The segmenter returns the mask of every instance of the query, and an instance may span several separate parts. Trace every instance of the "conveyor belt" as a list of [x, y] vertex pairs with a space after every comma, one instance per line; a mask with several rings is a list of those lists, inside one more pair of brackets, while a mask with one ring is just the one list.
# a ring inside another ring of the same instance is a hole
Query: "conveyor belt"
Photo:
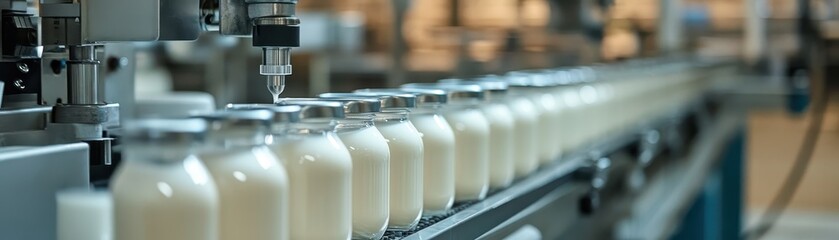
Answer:
[[476, 200], [471, 202], [467, 202], [455, 204], [449, 211], [444, 214], [437, 216], [430, 216], [421, 218], [417, 226], [413, 230], [407, 231], [387, 231], [381, 240], [391, 240], [402, 239], [408, 236], [426, 228], [435, 224], [475, 204]]

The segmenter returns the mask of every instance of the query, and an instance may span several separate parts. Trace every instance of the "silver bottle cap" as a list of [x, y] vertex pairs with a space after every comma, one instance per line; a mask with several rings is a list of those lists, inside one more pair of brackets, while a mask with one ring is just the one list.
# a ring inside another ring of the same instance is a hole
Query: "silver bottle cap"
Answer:
[[359, 89], [354, 91], [354, 93], [365, 94], [403, 94], [405, 93], [414, 95], [417, 99], [417, 104], [444, 104], [448, 101], [448, 97], [446, 91], [434, 89], [410, 89], [388, 88], [368, 88], [366, 89]]
[[124, 139], [130, 143], [150, 143], [166, 145], [188, 145], [194, 143], [200, 142], [204, 140], [207, 127], [207, 121], [200, 119], [141, 119], [127, 122], [124, 127]]
[[479, 85], [454, 85], [450, 84], [430, 83], [409, 83], [401, 86], [401, 88], [406, 89], [434, 89], [446, 91], [450, 102], [457, 101], [471, 100], [475, 100], [482, 101], [486, 99], [486, 94], [485, 96], [484, 91]]
[[373, 97], [378, 98], [381, 103], [381, 108], [385, 109], [392, 108], [416, 108], [417, 99], [414, 95], [405, 93], [383, 94], [369, 93], [371, 94], [361, 93], [324, 93], [319, 95], [319, 97], [324, 98], [331, 99], [354, 98], [368, 98]]
[[507, 73], [504, 78], [510, 87], [533, 88], [539, 88], [557, 86], [552, 75], [547, 72], [539, 70], [531, 70], [529, 71], [516, 71]]
[[303, 98], [299, 99], [293, 98], [282, 98], [276, 104], [280, 106], [295, 105], [300, 106], [301, 110], [299, 116], [302, 122], [308, 119], [321, 119], [325, 118], [340, 119], [345, 117], [344, 112], [344, 106], [342, 103], [333, 101], [313, 100], [310, 98]]
[[347, 114], [359, 114], [381, 112], [381, 101], [377, 98], [371, 97], [369, 98], [319, 98], [319, 100], [326, 101], [333, 101], [342, 103], [344, 106], [344, 112]]
[[264, 131], [268, 130], [272, 122], [274, 115], [274, 113], [269, 110], [261, 109], [256, 109], [252, 110], [238, 110], [218, 111], [211, 113], [192, 116], [195, 118], [204, 119], [208, 124], [209, 130], [216, 131], [245, 130], [260, 131]]
[[273, 113], [272, 119], [272, 123], [289, 123], [298, 122], [301, 109], [301, 107], [296, 105], [284, 106], [280, 106], [272, 104], [228, 104], [225, 109], [232, 110], [267, 110]]
[[509, 88], [509, 84], [499, 77], [492, 75], [494, 76], [482, 76], [474, 78], [466, 79], [444, 79], [437, 81], [442, 84], [467, 85], [477, 85], [485, 91], [487, 91], [494, 95], [503, 94], [507, 92]]

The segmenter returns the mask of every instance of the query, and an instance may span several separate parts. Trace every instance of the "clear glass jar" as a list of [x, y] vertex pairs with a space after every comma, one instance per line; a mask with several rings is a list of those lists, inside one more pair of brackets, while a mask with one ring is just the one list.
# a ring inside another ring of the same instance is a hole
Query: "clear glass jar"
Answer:
[[501, 189], [510, 185], [514, 179], [515, 173], [515, 147], [514, 143], [515, 125], [515, 119], [511, 110], [506, 104], [504, 100], [508, 94], [509, 84], [495, 76], [483, 76], [474, 80], [448, 79], [440, 80], [440, 84], [447, 84], [461, 86], [477, 86], [482, 92], [484, 96], [479, 106], [489, 125], [489, 188], [494, 189]]
[[335, 119], [319, 119], [302, 119], [298, 122], [284, 124], [275, 129], [270, 147], [273, 152], [283, 161], [289, 175], [290, 187], [290, 239], [349, 239], [351, 235], [351, 198], [352, 168], [351, 155], [335, 132]]
[[455, 140], [453, 131], [448, 123], [441, 113], [442, 104], [426, 104], [420, 106], [411, 113], [409, 117], [412, 123], [421, 135], [424, 149], [423, 160], [424, 179], [423, 188], [423, 200], [424, 215], [430, 216], [443, 214], [449, 210], [453, 204], [455, 191]]
[[586, 119], [591, 116], [585, 115], [584, 106], [579, 94], [579, 86], [575, 84], [571, 84], [560, 87], [560, 94], [566, 114], [565, 121], [565, 125], [569, 126], [565, 132], [566, 138], [562, 145], [566, 151], [570, 151], [579, 147], [582, 143], [584, 135], [584, 127], [581, 127], [586, 124]]
[[454, 171], [455, 145], [453, 131], [439, 111], [447, 100], [446, 91], [430, 89], [413, 89], [409, 90], [394, 88], [360, 89], [354, 91], [355, 94], [376, 96], [387, 95], [411, 94], [415, 96], [417, 108], [412, 109], [408, 117], [421, 136], [423, 145], [423, 216], [429, 216], [439, 215], [447, 212], [453, 204], [454, 198]]
[[346, 118], [338, 120], [337, 133], [346, 147], [352, 159], [352, 223], [353, 239], [378, 239], [382, 237], [388, 225], [389, 217], [389, 199], [390, 153], [387, 141], [374, 125], [372, 112], [364, 114], [347, 114]]
[[537, 169], [539, 164], [539, 154], [538, 156], [539, 147], [537, 143], [539, 142], [539, 113], [536, 107], [530, 99], [522, 93], [514, 90], [508, 96], [506, 101], [515, 119], [515, 126], [516, 132], [514, 136], [515, 154], [516, 160], [514, 164], [515, 174], [515, 178], [520, 178], [528, 175]]
[[557, 83], [550, 72], [542, 71], [526, 71], [524, 72], [513, 72], [507, 75], [507, 80], [513, 88], [514, 95], [521, 97], [525, 97], [532, 102], [535, 107], [538, 117], [538, 156], [540, 164], [547, 164], [559, 158], [562, 153], [562, 144], [566, 134], [560, 133], [562, 117], [561, 106], [555, 97], [552, 87]]
[[540, 134], [540, 147], [539, 154], [540, 164], [547, 164], [557, 159], [561, 154], [561, 142], [563, 134], [557, 134], [561, 124], [561, 110], [556, 100], [550, 91], [549, 86], [540, 86], [538, 87], [527, 87], [525, 90], [533, 103], [541, 113], [539, 118]]
[[515, 173], [515, 147], [514, 143], [515, 127], [515, 119], [511, 110], [504, 102], [506, 94], [506, 88], [503, 93], [499, 92], [494, 92], [490, 93], [489, 101], [485, 103], [481, 104], [481, 109], [489, 124], [490, 130], [490, 153], [490, 171], [489, 186], [493, 189], [499, 189], [507, 187], [512, 183]]
[[489, 187], [492, 189], [501, 189], [510, 185], [514, 178], [515, 166], [515, 147], [514, 143], [515, 119], [511, 110], [503, 101], [508, 93], [509, 85], [501, 79], [493, 75], [488, 75], [469, 80], [457, 79], [444, 79], [437, 81], [443, 85], [456, 87], [471, 86], [476, 86], [482, 93], [484, 102], [480, 103], [480, 108], [489, 125], [490, 132], [489, 141]]
[[376, 127], [388, 142], [390, 153], [390, 216], [388, 230], [409, 230], [416, 226], [423, 212], [423, 152], [424, 146], [420, 134], [412, 123], [407, 118], [409, 111], [405, 109], [399, 109], [389, 108], [375, 114], [374, 120]]
[[289, 229], [289, 183], [287, 172], [278, 159], [267, 147], [265, 143], [273, 113], [267, 110], [251, 110], [249, 111], [227, 111], [198, 116], [210, 122], [208, 137], [200, 156], [214, 180], [218, 189], [220, 204], [219, 239], [288, 239]]
[[217, 239], [218, 210], [219, 202], [215, 183], [202, 162], [193, 152], [206, 128], [206, 122], [192, 118], [191, 120], [145, 120], [127, 123], [125, 127], [125, 137], [124, 160], [115, 173], [111, 185], [114, 202], [115, 239], [127, 240], [164, 239], [198, 240]]
[[450, 101], [445, 110], [444, 115], [449, 124], [452, 128], [455, 138], [455, 202], [461, 202], [466, 201], [481, 200], [485, 198], [488, 191], [489, 181], [490, 141], [489, 143], [490, 131], [489, 123], [477, 105], [478, 101]]

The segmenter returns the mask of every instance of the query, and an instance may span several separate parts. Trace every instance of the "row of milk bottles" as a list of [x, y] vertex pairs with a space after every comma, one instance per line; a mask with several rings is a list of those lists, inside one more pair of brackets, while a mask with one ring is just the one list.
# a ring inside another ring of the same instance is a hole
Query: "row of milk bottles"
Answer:
[[[121, 240], [146, 239], [380, 239], [386, 230], [409, 230], [416, 227], [421, 217], [446, 214], [454, 203], [481, 200], [490, 192], [508, 187], [515, 180], [529, 175], [541, 166], [554, 163], [565, 152], [583, 147], [598, 138], [618, 132], [642, 121], [645, 116], [659, 114], [676, 102], [685, 101], [698, 94], [696, 83], [683, 72], [691, 66], [663, 63], [652, 71], [595, 67], [515, 72], [502, 76], [486, 76], [469, 79], [447, 79], [434, 83], [413, 83], [390, 89], [362, 89], [349, 93], [324, 93], [315, 98], [285, 98], [274, 104], [230, 104], [223, 110], [186, 119], [160, 119], [138, 120], [125, 126], [125, 160], [116, 172], [111, 185], [114, 208], [114, 235]], [[613, 81], [594, 81], [607, 78], [621, 78]]]

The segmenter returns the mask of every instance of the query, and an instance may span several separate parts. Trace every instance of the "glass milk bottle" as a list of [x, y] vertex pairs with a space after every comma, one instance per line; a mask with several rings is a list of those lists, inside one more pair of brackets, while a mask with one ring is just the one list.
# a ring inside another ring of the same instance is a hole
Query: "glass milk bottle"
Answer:
[[579, 96], [586, 115], [589, 115], [585, 119], [590, 120], [588, 124], [580, 125], [584, 131], [583, 138], [583, 144], [590, 144], [599, 137], [599, 132], [602, 127], [602, 103], [601, 98], [595, 84], [596, 79], [592, 73], [588, 72], [591, 69], [585, 69], [584, 67], [582, 82], [579, 88]]
[[531, 102], [536, 113], [536, 143], [537, 165], [547, 163], [556, 158], [560, 151], [559, 140], [561, 139], [556, 135], [555, 130], [559, 124], [557, 120], [559, 117], [555, 100], [552, 95], [545, 94], [539, 90], [540, 86], [536, 82], [543, 83], [538, 75], [532, 72], [513, 72], [506, 75], [506, 79], [514, 95], [525, 99]]
[[[336, 102], [322, 102], [312, 101], [304, 104], [295, 103], [301, 107], [298, 121], [280, 125], [273, 133], [273, 144], [268, 146], [283, 162], [289, 176], [290, 190], [290, 239], [349, 239], [351, 235], [351, 200], [352, 166], [351, 157], [345, 146], [335, 132], [336, 120], [344, 118], [343, 105]], [[282, 98], [279, 104], [284, 104]]]
[[193, 150], [202, 138], [206, 129], [206, 123], [200, 119], [174, 120], [151, 119], [130, 122], [125, 125], [125, 146], [124, 153], [125, 159], [114, 175], [111, 186], [114, 202], [115, 239], [126, 240], [196, 240], [217, 239], [218, 209], [219, 202], [215, 184], [201, 160], [193, 154]]
[[488, 191], [489, 181], [489, 123], [477, 106], [485, 97], [481, 88], [477, 86], [447, 86], [436, 84], [415, 84], [403, 84], [402, 89], [437, 89], [446, 91], [448, 95], [448, 103], [444, 112], [444, 116], [454, 132], [455, 140], [455, 202], [460, 202], [478, 200], [485, 198]]
[[209, 128], [206, 142], [199, 156], [207, 167], [216, 184], [219, 195], [219, 240], [249, 239], [288, 239], [288, 216], [289, 190], [287, 173], [273, 153], [264, 145], [274, 113], [267, 110], [229, 110], [196, 116], [207, 121]]
[[559, 107], [553, 95], [548, 92], [549, 82], [541, 73], [535, 72], [512, 72], [508, 78], [510, 86], [519, 92], [519, 96], [525, 96], [533, 103], [537, 110], [539, 123], [538, 124], [538, 156], [540, 164], [545, 164], [557, 159], [561, 153], [561, 135], [556, 134], [561, 117]]
[[455, 145], [454, 134], [441, 112], [447, 101], [447, 95], [445, 91], [429, 89], [415, 90], [403, 90], [391, 88], [392, 89], [362, 89], [354, 91], [361, 94], [370, 93], [407, 93], [415, 95], [417, 99], [417, 108], [409, 114], [409, 119], [421, 135], [424, 149], [423, 158], [423, 216], [433, 216], [445, 213], [450, 209], [454, 201], [454, 177]]
[[574, 69], [557, 71], [554, 75], [557, 79], [557, 83], [553, 90], [553, 94], [556, 100], [562, 107], [563, 112], [560, 117], [561, 126], [557, 130], [556, 134], [561, 135], [563, 140], [560, 143], [560, 148], [565, 152], [573, 151], [579, 144], [582, 133], [581, 125], [587, 124], [585, 120], [581, 115], [582, 102], [579, 98], [578, 90], [579, 86], [577, 84], [580, 78]]
[[[538, 126], [539, 122], [539, 115], [535, 106], [523, 93], [514, 91], [509, 91], [501, 101], [510, 109], [514, 124], [513, 144], [514, 166], [514, 178], [520, 178], [526, 176], [537, 169], [539, 161], [538, 156], [538, 147], [537, 145], [539, 138]], [[505, 77], [485, 77], [477, 80], [480, 81], [487, 81], [492, 82], [501, 81], [506, 82]]]
[[389, 170], [390, 154], [387, 141], [373, 124], [374, 113], [379, 112], [381, 105], [377, 98], [370, 99], [353, 99], [327, 100], [340, 102], [344, 105], [345, 119], [338, 119], [337, 133], [352, 157], [352, 223], [353, 239], [378, 239], [383, 236], [388, 224], [389, 214]]
[[[515, 121], [511, 110], [504, 102], [508, 89], [508, 85], [506, 82], [494, 81], [466, 81], [459, 79], [445, 79], [439, 81], [444, 84], [477, 85], [482, 89], [488, 100], [488, 102], [481, 104], [480, 108], [488, 121], [490, 129], [490, 162], [489, 185], [491, 189], [499, 189], [504, 188], [510, 185], [514, 179], [515, 165], [515, 147], [514, 143], [515, 125]], [[488, 76], [485, 78], [492, 78]]]
[[[374, 123], [379, 131], [387, 140], [390, 153], [390, 196], [389, 200], [390, 208], [388, 230], [409, 230], [417, 225], [422, 214], [423, 208], [423, 143], [419, 133], [407, 117], [410, 109], [416, 108], [416, 98], [409, 94], [388, 95], [375, 96], [381, 102], [382, 110], [374, 115]], [[323, 98], [365, 97], [357, 94], [341, 93], [326, 93], [319, 96]]]

